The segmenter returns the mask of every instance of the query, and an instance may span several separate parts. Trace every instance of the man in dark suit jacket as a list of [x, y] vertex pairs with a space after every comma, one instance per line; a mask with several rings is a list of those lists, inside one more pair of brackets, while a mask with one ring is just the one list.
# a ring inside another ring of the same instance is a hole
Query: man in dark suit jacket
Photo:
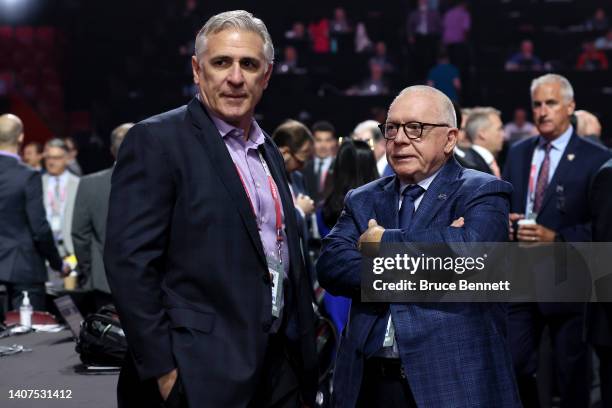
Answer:
[[[587, 310], [587, 339], [594, 347], [599, 359], [600, 388], [603, 408], [612, 408], [612, 303], [600, 303], [596, 304], [590, 303]], [[593, 217], [593, 241], [604, 242], [612, 242], [612, 159], [609, 159], [596, 174], [590, 192], [589, 200]], [[609, 284], [609, 279], [603, 284]]]
[[[74, 250], [78, 263], [80, 285], [85, 289], [94, 291], [93, 297], [96, 309], [112, 302], [103, 261], [103, 251], [106, 234], [106, 225], [113, 167], [81, 178], [75, 200], [71, 231]], [[129, 129], [134, 125], [131, 123], [124, 123], [114, 129], [111, 133], [111, 154], [116, 158], [119, 147]]]
[[[334, 381], [334, 399], [336, 407], [449, 407], [453, 406], [520, 407], [505, 332], [505, 310], [500, 304], [434, 303], [375, 304], [360, 302], [361, 242], [406, 243], [494, 242], [506, 240], [510, 185], [485, 174], [462, 168], [452, 157], [457, 138], [456, 119], [451, 101], [440, 91], [422, 85], [406, 88], [391, 104], [386, 124], [382, 125], [388, 159], [397, 176], [383, 178], [347, 193], [344, 210], [338, 222], [323, 242], [323, 249], [317, 265], [320, 284], [331, 293], [353, 298], [350, 319], [342, 338], [337, 360]], [[395, 336], [388, 336], [390, 326], [395, 327]]]
[[200, 407], [297, 406], [301, 401], [313, 406], [317, 379], [312, 298], [300, 250], [294, 209], [280, 153], [252, 116], [272, 73], [273, 45], [263, 22], [245, 11], [231, 11], [212, 16], [197, 35], [192, 65], [194, 78], [200, 94], [187, 105], [135, 124], [122, 144], [112, 179], [105, 257], [108, 280], [131, 350], [118, 382], [119, 406], [148, 406], [155, 405]]
[[27, 291], [34, 310], [45, 310], [45, 283], [47, 276], [46, 259], [54, 270], [67, 272], [68, 268], [64, 266], [55, 246], [50, 227], [47, 221], [43, 205], [41, 176], [39, 172], [22, 163], [18, 155], [19, 147], [24, 138], [22, 121], [16, 116], [11, 114], [0, 115], [0, 283], [6, 287], [10, 307], [18, 309], [23, 298], [22, 291]]
[[338, 139], [335, 133], [335, 129], [333, 125], [326, 121], [319, 121], [314, 123], [311, 129], [314, 140], [314, 158], [306, 163], [302, 171], [304, 178], [306, 193], [309, 196], [317, 203], [324, 199], [323, 195], [325, 187], [325, 181], [331, 170], [338, 146]]
[[[607, 150], [577, 136], [569, 122], [575, 106], [572, 87], [568, 80], [560, 75], [549, 74], [535, 79], [530, 86], [534, 119], [540, 135], [517, 143], [509, 151], [502, 179], [511, 182], [515, 190], [512, 195], [510, 220], [511, 224], [525, 218], [533, 220], [530, 225], [519, 225], [515, 239], [527, 242], [552, 242], [556, 241], [577, 242], [591, 241], [592, 235], [588, 196], [589, 187], [596, 172], [611, 155]], [[522, 399], [525, 406], [538, 406], [537, 385], [535, 381], [538, 360], [539, 340], [544, 326], [549, 327], [553, 348], [562, 407], [585, 407], [589, 406], [590, 368], [590, 357], [587, 346], [582, 337], [584, 304], [572, 303], [530, 303], [510, 305], [509, 332], [515, 368], [517, 372]]]

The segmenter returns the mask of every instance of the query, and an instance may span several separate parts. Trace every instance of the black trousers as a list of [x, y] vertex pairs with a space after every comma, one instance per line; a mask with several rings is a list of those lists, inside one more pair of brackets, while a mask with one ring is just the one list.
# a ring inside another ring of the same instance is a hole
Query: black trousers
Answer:
[[509, 310], [508, 331], [512, 356], [522, 402], [525, 408], [540, 407], [535, 376], [538, 369], [538, 353], [542, 332], [545, 326], [549, 328], [551, 338], [555, 372], [554, 379], [561, 398], [561, 408], [589, 408], [591, 376], [591, 362], [589, 348], [582, 336], [584, 323], [584, 317], [582, 312], [574, 312], [570, 310], [566, 313], [548, 313], [536, 303], [511, 304]]
[[381, 407], [390, 408], [418, 408], [410, 388], [401, 368], [401, 364], [399, 360], [391, 360], [380, 358], [369, 358], [365, 363], [363, 377], [360, 391], [357, 402], [357, 408], [374, 408]]

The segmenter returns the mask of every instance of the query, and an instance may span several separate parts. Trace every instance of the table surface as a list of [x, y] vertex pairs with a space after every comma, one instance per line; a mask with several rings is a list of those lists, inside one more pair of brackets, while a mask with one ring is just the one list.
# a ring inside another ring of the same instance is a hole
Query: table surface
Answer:
[[[103, 408], [116, 407], [116, 388], [118, 373], [90, 374], [80, 374], [75, 372], [75, 367], [81, 363], [70, 331], [64, 330], [57, 333], [45, 333], [37, 332], [0, 339], [0, 346], [21, 345], [32, 350], [8, 356], [0, 357], [0, 407], [6, 408], [15, 407], [74, 407]], [[10, 399], [10, 390], [45, 390], [44, 393], [65, 390], [71, 390], [71, 399], [33, 399]]]

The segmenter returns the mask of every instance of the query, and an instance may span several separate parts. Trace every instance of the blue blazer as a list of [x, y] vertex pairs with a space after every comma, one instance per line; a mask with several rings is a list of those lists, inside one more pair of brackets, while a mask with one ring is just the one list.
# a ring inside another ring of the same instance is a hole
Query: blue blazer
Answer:
[[[590, 207], [588, 201], [588, 194], [591, 183], [598, 170], [611, 156], [610, 152], [603, 147], [581, 137], [574, 133], [571, 137], [545, 194], [543, 203], [537, 218], [537, 223], [555, 231], [567, 242], [587, 242], [592, 240]], [[509, 151], [503, 173], [503, 179], [511, 183], [514, 188], [511, 200], [510, 212], [524, 213], [528, 191], [528, 185], [532, 156], [540, 137], [536, 136], [515, 144]]]
[[[497, 242], [507, 240], [509, 199], [512, 189], [509, 184], [484, 173], [463, 168], [451, 157], [436, 177], [425, 194], [409, 229], [398, 230], [398, 211], [399, 195], [395, 176], [382, 178], [352, 191], [347, 194], [344, 210], [338, 222], [324, 241], [322, 251], [317, 267], [321, 285], [332, 294], [353, 297], [353, 302], [348, 325], [343, 335], [337, 359], [334, 383], [334, 407], [355, 407], [361, 385], [365, 357], [364, 346], [376, 319], [388, 310], [386, 304], [360, 303], [360, 265], [362, 257], [357, 248], [359, 237], [367, 228], [368, 219], [375, 218], [386, 230], [382, 240], [400, 242]], [[501, 304], [471, 303], [395, 303], [389, 305], [394, 321], [401, 360], [418, 407], [518, 407], [520, 404], [506, 338], [505, 309]], [[451, 222], [461, 216], [466, 220], [463, 228], [450, 227]]]

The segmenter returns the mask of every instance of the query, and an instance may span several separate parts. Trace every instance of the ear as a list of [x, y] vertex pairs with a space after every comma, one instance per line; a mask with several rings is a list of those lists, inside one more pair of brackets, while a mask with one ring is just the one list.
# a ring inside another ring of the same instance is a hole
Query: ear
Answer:
[[267, 89], [273, 70], [273, 64], [269, 64], [266, 72], [264, 75], [264, 89]]
[[446, 155], [451, 155], [457, 143], [458, 137], [458, 132], [459, 132], [457, 128], [450, 128], [447, 133], [447, 137], [446, 142], [444, 147], [444, 151]]
[[18, 137], [18, 145], [22, 145], [24, 141], [24, 133], [21, 133]]
[[199, 76], [201, 68], [200, 67], [197, 59], [195, 55], [193, 55], [191, 59], [192, 71], [193, 76], [193, 80], [195, 84], [199, 85], [200, 78]]
[[568, 105], [568, 109], [567, 113], [569, 117], [570, 116], [575, 112], [575, 106], [576, 108], [575, 101], [572, 100]]
[[285, 162], [290, 159], [291, 156], [289, 147], [287, 146], [283, 146], [278, 148]]

